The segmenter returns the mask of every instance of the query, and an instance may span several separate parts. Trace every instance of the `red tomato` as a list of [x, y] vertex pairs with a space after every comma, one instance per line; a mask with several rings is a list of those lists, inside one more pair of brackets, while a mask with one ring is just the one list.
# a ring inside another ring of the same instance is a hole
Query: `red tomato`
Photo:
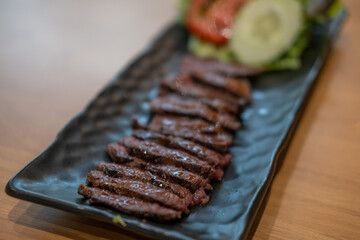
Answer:
[[226, 44], [232, 33], [231, 28], [232, 23], [235, 16], [239, 9], [247, 0], [192, 0], [186, 18], [186, 26], [190, 32], [205, 41], [211, 42], [217, 45], [222, 45]]

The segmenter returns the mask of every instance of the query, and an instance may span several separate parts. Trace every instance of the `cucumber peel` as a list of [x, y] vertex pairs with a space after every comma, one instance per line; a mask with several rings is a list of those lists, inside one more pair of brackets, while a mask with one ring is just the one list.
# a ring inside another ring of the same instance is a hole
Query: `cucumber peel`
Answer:
[[229, 47], [234, 53], [238, 61], [244, 64], [257, 67], [261, 66], [265, 66], [273, 62], [278, 59], [293, 46], [303, 29], [304, 17], [304, 12], [301, 2], [297, 0], [253, 0], [246, 4], [240, 11], [234, 22], [233, 29], [233, 35], [230, 41]]

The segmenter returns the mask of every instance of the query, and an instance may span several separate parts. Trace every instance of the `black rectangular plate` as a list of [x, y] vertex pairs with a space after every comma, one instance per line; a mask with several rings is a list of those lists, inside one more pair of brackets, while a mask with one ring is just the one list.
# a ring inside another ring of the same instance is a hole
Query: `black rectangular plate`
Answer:
[[[252, 81], [254, 102], [242, 115], [244, 127], [236, 133], [235, 140], [230, 150], [233, 155], [233, 162], [226, 170], [223, 183], [215, 184], [210, 203], [204, 207], [198, 207], [192, 210], [190, 215], [177, 222], [161, 224], [149, 221], [143, 222], [138, 218], [125, 214], [121, 214], [127, 225], [126, 229], [160, 239], [244, 239], [247, 234], [274, 175], [276, 165], [282, 152], [288, 147], [291, 136], [307, 100], [308, 96], [325, 61], [327, 54], [345, 16], [344, 11], [339, 17], [322, 26], [314, 26], [312, 42], [303, 57], [303, 66], [298, 71], [286, 71], [263, 74]], [[110, 161], [104, 151], [105, 145], [131, 134], [131, 118], [135, 117], [145, 124], [150, 117], [148, 101], [157, 95], [158, 84], [164, 75], [175, 70], [186, 49], [187, 32], [180, 26], [174, 25], [169, 28], [139, 57], [115, 78], [93, 101], [60, 132], [55, 140], [50, 146], [10, 180], [5, 190], [11, 196], [68, 211], [87, 215], [110, 223], [119, 212], [107, 208], [89, 205], [77, 192], [79, 184], [85, 183], [86, 175], [100, 161]]]

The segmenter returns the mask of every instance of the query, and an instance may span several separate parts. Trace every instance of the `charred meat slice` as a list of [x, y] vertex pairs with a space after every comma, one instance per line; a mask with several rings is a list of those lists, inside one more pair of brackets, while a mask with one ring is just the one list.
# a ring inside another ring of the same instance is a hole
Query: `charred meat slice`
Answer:
[[157, 164], [165, 164], [172, 165], [183, 168], [187, 170], [198, 174], [206, 178], [211, 179], [214, 174], [214, 168], [205, 162], [201, 160], [182, 151], [168, 148], [155, 143], [141, 140], [137, 139], [133, 137], [124, 137], [119, 143], [124, 146], [130, 154], [139, 157], [143, 160]]
[[199, 189], [204, 188], [204, 190], [209, 191], [207, 190], [212, 190], [212, 186], [210, 185], [208, 180], [206, 180], [198, 175], [177, 167], [166, 165], [160, 165], [150, 164], [146, 166], [147, 170], [153, 173], [161, 176], [166, 179], [176, 183], [190, 189], [193, 192]]
[[[196, 119], [187, 117], [170, 115], [155, 115], [152, 119], [151, 123], [149, 125], [150, 130], [153, 130], [150, 128], [160, 129], [165, 130], [170, 132], [172, 131], [176, 132], [177, 131], [190, 131], [202, 133], [217, 134], [219, 133], [226, 134], [228, 138], [232, 141], [232, 135], [228, 133], [222, 128], [219, 126], [212, 124], [201, 119]], [[134, 128], [134, 123], [133, 126]]]
[[103, 172], [107, 175], [111, 177], [129, 179], [137, 180], [150, 183], [156, 186], [167, 190], [179, 196], [180, 197], [185, 199], [188, 204], [190, 204], [192, 200], [192, 193], [187, 189], [177, 184], [165, 181], [166, 180], [147, 171], [118, 164], [112, 163], [108, 163], [102, 162], [97, 165], [96, 169]]
[[229, 156], [231, 159], [231, 155], [227, 154], [228, 155], [222, 155], [201, 145], [186, 139], [178, 137], [168, 136], [158, 133], [146, 130], [140, 129], [133, 132], [133, 136], [140, 139], [152, 141], [167, 147], [179, 149], [195, 156], [202, 160], [207, 162], [213, 166], [222, 166], [227, 165], [229, 161]]
[[78, 189], [78, 193], [86, 198], [90, 199], [91, 203], [105, 205], [113, 208], [122, 212], [152, 219], [159, 221], [169, 221], [173, 220], [180, 219], [182, 215], [182, 212], [161, 206], [159, 204], [145, 201], [140, 199], [127, 196], [123, 195], [115, 194], [108, 191], [97, 188], [88, 187], [81, 184]]
[[216, 112], [210, 108], [203, 104], [196, 101], [190, 100], [185, 100], [179, 97], [171, 96], [167, 96], [165, 97], [159, 97], [151, 101], [150, 108], [153, 113], [168, 113], [193, 117], [198, 117], [206, 120], [215, 124], [219, 124], [223, 127], [233, 131], [237, 130], [241, 124], [236, 119], [233, 115], [225, 114], [221, 114]]
[[[193, 192], [200, 188], [207, 190], [212, 190], [212, 186], [209, 183], [209, 181], [196, 174], [190, 172], [178, 167], [163, 165], [159, 165], [148, 163], [138, 158], [129, 156], [125, 148], [125, 147], [121, 146], [117, 149], [116, 147], [118, 156], [122, 156], [126, 159], [130, 157], [133, 161], [125, 162], [118, 158], [117, 159], [113, 159], [115, 162], [124, 164], [126, 166], [146, 170], [166, 180], [180, 185], [191, 190]], [[113, 144], [109, 144], [107, 148], [109, 151], [114, 146]]]
[[214, 72], [224, 76], [239, 77], [254, 76], [260, 74], [264, 70], [251, 67], [233, 63], [226, 63], [215, 60], [202, 58], [191, 55], [188, 55], [183, 58], [179, 71], [181, 73], [190, 75], [194, 70], [205, 72]]
[[203, 98], [212, 99], [216, 99], [221, 100], [229, 105], [236, 106], [237, 108], [237, 113], [244, 105], [244, 99], [238, 97], [220, 90], [217, 88], [210, 87], [202, 84], [200, 84], [191, 79], [188, 75], [177, 75], [179, 76], [165, 78], [162, 82], [162, 86], [167, 88], [172, 91], [179, 92], [182, 96], [187, 97]]
[[232, 142], [232, 135], [224, 131], [220, 128], [215, 126], [200, 119], [193, 119], [185, 117], [176, 116], [172, 116], [168, 115], [164, 116], [155, 115], [148, 127], [152, 131], [159, 132], [168, 135], [176, 136], [191, 140], [205, 146], [213, 149], [220, 152], [226, 152], [228, 148]]
[[157, 203], [165, 206], [179, 211], [188, 212], [187, 206], [188, 206], [185, 200], [172, 193], [148, 183], [134, 180], [130, 180], [119, 178], [113, 178], [106, 176], [103, 172], [97, 171], [91, 171], [88, 175], [87, 180], [87, 184], [91, 184], [95, 187], [99, 187], [103, 189], [107, 190], [132, 197], [134, 197]]
[[220, 88], [237, 96], [245, 99], [247, 103], [250, 103], [252, 99], [251, 92], [251, 87], [248, 81], [244, 79], [238, 79], [227, 77], [217, 74], [213, 72], [208, 72], [196, 71], [196, 70], [190, 74], [192, 76], [199, 81], [206, 84], [211, 85], [209, 86]]
[[[240, 114], [241, 112], [245, 107], [246, 102], [244, 98], [244, 100], [242, 104], [244, 105], [240, 107], [235, 104], [230, 104], [227, 102], [223, 100], [214, 98], [191, 96], [193, 97], [186, 96], [186, 99], [189, 99], [197, 101], [206, 105], [212, 109], [218, 112], [223, 113], [235, 114], [236, 115]], [[162, 87], [159, 93], [159, 96], [172, 95], [180, 94], [181, 95], [179, 92], [175, 92], [168, 89], [164, 87]]]

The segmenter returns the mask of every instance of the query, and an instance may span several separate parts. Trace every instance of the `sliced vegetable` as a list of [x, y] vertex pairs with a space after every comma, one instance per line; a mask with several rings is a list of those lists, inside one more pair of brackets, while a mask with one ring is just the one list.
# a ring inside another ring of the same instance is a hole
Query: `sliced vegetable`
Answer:
[[303, 29], [301, 34], [300, 35], [297, 39], [293, 46], [278, 59], [265, 66], [266, 71], [267, 70], [284, 70], [289, 69], [293, 70], [298, 69], [301, 65], [301, 56], [303, 52], [308, 45], [309, 40], [310, 36], [309, 26], [310, 25], [306, 24]]
[[193, 0], [190, 4], [187, 12], [185, 24], [188, 29], [192, 34], [205, 41], [213, 43], [217, 45], [222, 45], [226, 44], [228, 40], [231, 36], [232, 30], [232, 23], [235, 16], [239, 8], [248, 0]]
[[251, 66], [264, 66], [269, 64], [284, 54], [287, 50], [293, 46], [303, 28], [303, 11], [301, 2], [297, 0], [253, 0], [248, 3], [241, 9], [236, 18], [233, 28], [233, 35], [230, 44], [230, 48], [234, 53], [238, 61]]

